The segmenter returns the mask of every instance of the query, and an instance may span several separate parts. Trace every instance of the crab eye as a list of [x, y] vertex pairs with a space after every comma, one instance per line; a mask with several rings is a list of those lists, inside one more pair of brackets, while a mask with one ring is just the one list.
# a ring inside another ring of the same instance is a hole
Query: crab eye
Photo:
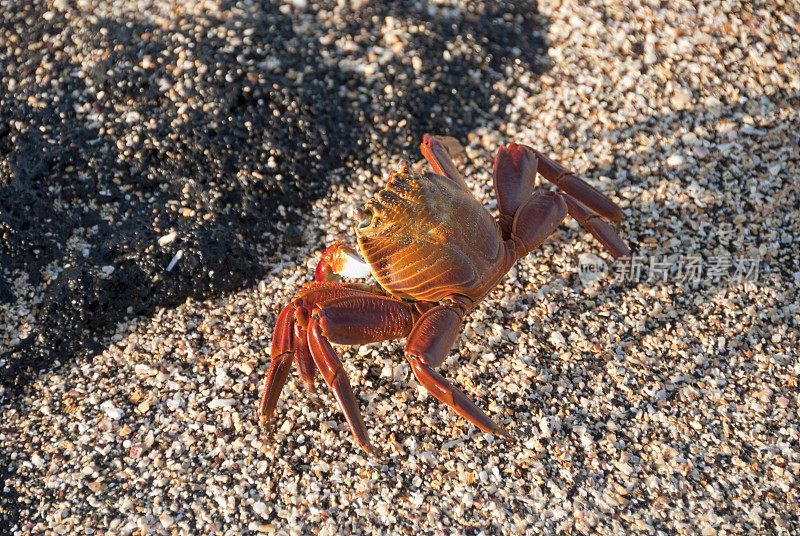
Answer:
[[372, 222], [374, 217], [374, 213], [368, 208], [362, 209], [355, 209], [353, 216], [359, 222], [357, 226], [361, 229], [369, 227]]

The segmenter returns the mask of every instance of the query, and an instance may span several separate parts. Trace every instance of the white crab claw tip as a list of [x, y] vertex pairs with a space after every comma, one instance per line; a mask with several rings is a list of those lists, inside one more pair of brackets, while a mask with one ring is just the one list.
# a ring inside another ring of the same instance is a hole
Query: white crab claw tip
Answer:
[[341, 258], [341, 265], [337, 272], [344, 277], [351, 278], [367, 278], [370, 274], [369, 265], [360, 257], [356, 254], [344, 251]]

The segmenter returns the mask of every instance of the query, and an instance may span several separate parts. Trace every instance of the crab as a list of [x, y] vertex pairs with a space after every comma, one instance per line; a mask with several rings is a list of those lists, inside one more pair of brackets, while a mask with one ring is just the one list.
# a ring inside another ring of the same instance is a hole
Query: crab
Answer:
[[[271, 359], [258, 412], [262, 423], [269, 423], [294, 362], [301, 380], [313, 391], [318, 372], [332, 391], [358, 444], [369, 453], [375, 453], [345, 369], [332, 345], [358, 345], [406, 337], [404, 354], [417, 381], [431, 394], [484, 432], [509, 437], [508, 430], [494, 422], [459, 389], [436, 371], [453, 347], [466, 315], [496, 286], [514, 264], [547, 239], [569, 214], [616, 258], [630, 256], [629, 248], [615, 230], [624, 215], [615, 203], [558, 163], [527, 146], [513, 143], [499, 149], [494, 162], [493, 177], [499, 215], [495, 219], [471, 192], [452, 159], [462, 148], [456, 139], [444, 136], [424, 135], [420, 151], [436, 173], [418, 173], [405, 163], [390, 175], [386, 187], [354, 213], [358, 251], [340, 242], [326, 248], [315, 270], [315, 281], [304, 286], [277, 316], [271, 347]], [[371, 275], [378, 284], [343, 282], [342, 277], [363, 278]], [[537, 173], [561, 190], [553, 191], [539, 187]]]

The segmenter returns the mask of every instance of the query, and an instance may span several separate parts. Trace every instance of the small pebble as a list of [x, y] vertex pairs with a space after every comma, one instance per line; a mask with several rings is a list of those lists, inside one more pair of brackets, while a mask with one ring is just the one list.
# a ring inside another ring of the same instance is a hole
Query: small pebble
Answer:
[[163, 514], [159, 516], [159, 520], [161, 524], [164, 528], [170, 528], [174, 524], [174, 520], [173, 517], [168, 514]]
[[118, 420], [120, 419], [125, 415], [123, 410], [112, 405], [110, 405], [105, 408], [105, 414], [109, 417], [107, 418], [114, 420]]
[[670, 101], [672, 105], [675, 109], [683, 109], [687, 107], [690, 103], [692, 99], [692, 95], [690, 91], [686, 89], [681, 87], [681, 88], [676, 89], [671, 98]]
[[261, 501], [256, 501], [253, 505], [253, 511], [258, 515], [262, 515], [266, 514], [267, 510], [267, 507], [265, 503]]
[[549, 337], [549, 341], [554, 345], [558, 347], [563, 347], [566, 345], [566, 341], [564, 337], [560, 332], [556, 331], [552, 331]]
[[667, 164], [672, 167], [676, 167], [682, 165], [684, 162], [684, 158], [682, 155], [678, 154], [671, 154], [667, 159]]
[[230, 407], [234, 406], [236, 403], [236, 399], [229, 399], [217, 398], [213, 400], [208, 404], [209, 409], [216, 409]]
[[176, 239], [177, 235], [177, 232], [173, 231], [163, 236], [161, 236], [158, 240], [158, 244], [162, 247], [172, 242]]

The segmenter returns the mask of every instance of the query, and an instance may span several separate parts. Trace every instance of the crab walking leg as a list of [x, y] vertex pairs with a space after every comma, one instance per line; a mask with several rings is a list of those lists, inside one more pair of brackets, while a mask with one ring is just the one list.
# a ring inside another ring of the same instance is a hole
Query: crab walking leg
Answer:
[[614, 222], [620, 222], [624, 216], [621, 209], [612, 201], [589, 184], [576, 176], [562, 165], [548, 158], [532, 148], [525, 146], [538, 160], [538, 173], [566, 193], [575, 198], [594, 212]]
[[463, 149], [459, 142], [454, 138], [446, 136], [438, 136], [425, 134], [422, 142], [420, 146], [420, 150], [425, 158], [433, 168], [435, 172], [448, 178], [465, 188], [467, 187], [464, 177], [456, 167], [452, 160], [453, 153], [460, 153]]
[[464, 309], [454, 304], [442, 304], [431, 309], [421, 316], [410, 333], [405, 348], [406, 357], [416, 378], [430, 394], [453, 409], [459, 414], [485, 432], [509, 437], [510, 435], [504, 428], [495, 423], [462, 392], [431, 368], [442, 362], [455, 341], [463, 319]]
[[315, 316], [325, 338], [332, 343], [346, 345], [365, 344], [406, 337], [414, 325], [414, 313], [409, 305], [396, 299], [378, 295], [355, 295], [335, 299], [322, 304], [315, 310]]
[[292, 362], [296, 362], [301, 380], [310, 390], [314, 390], [313, 383], [317, 373], [317, 368], [308, 345], [307, 329], [311, 312], [317, 304], [346, 296], [373, 296], [365, 285], [356, 284], [323, 282], [313, 282], [301, 290], [296, 298], [282, 310], [276, 321], [272, 342], [271, 359], [259, 408], [259, 414], [262, 421], [268, 422], [274, 411], [282, 389], [288, 377]]
[[552, 191], [539, 190], [524, 203], [515, 213], [512, 224], [512, 238], [517, 258], [522, 258], [545, 241], [562, 222], [566, 216], [567, 210], [563, 195]]
[[282, 389], [288, 377], [295, 354], [295, 308], [293, 304], [287, 304], [277, 318], [271, 348], [271, 362], [267, 374], [258, 413], [262, 422], [269, 422], [276, 407]]
[[414, 325], [408, 337], [404, 350], [406, 354], [411, 355], [433, 367], [439, 367], [453, 346], [459, 334], [463, 320], [464, 310], [456, 305], [452, 304], [443, 304], [434, 307], [425, 312]]
[[317, 391], [314, 385], [318, 372], [308, 345], [306, 329], [296, 325], [295, 327], [296, 337], [295, 363], [301, 380], [309, 391], [313, 392]]
[[453, 386], [442, 376], [435, 371], [427, 364], [420, 361], [416, 356], [406, 356], [417, 379], [431, 395], [452, 408], [458, 413], [484, 432], [505, 437], [511, 437], [510, 433], [504, 428], [494, 422], [462, 392]]
[[350, 428], [360, 446], [370, 453], [374, 450], [369, 440], [367, 430], [362, 417], [358, 403], [354, 395], [345, 371], [339, 358], [329, 342], [323, 335], [315, 313], [312, 318], [308, 328], [308, 340], [312, 356], [324, 379], [333, 392], [344, 414]]
[[519, 208], [531, 195], [536, 187], [537, 157], [525, 147], [511, 142], [505, 147], [500, 147], [496, 156], [493, 169], [493, 178], [494, 188], [497, 198], [500, 215], [498, 219], [504, 239], [508, 239], [510, 235], [512, 222], [515, 214]]
[[568, 195], [564, 196], [570, 216], [574, 218], [581, 226], [595, 237], [615, 258], [626, 257], [630, 256], [631, 252], [628, 246], [609, 223], [603, 218], [589, 209], [574, 198]]
[[347, 296], [372, 296], [374, 292], [364, 285], [356, 283], [339, 283], [316, 281], [305, 287], [293, 301], [295, 308], [295, 316], [296, 350], [295, 361], [301, 379], [308, 388], [314, 391], [314, 381], [318, 372], [309, 348], [307, 338], [307, 328], [311, 313], [317, 304], [326, 303]]
[[370, 452], [372, 451], [358, 405], [339, 359], [329, 342], [344, 344], [361, 344], [399, 338], [408, 334], [414, 323], [414, 315], [411, 307], [401, 301], [384, 296], [359, 294], [335, 299], [319, 304], [315, 309], [308, 327], [308, 340], [314, 362], [321, 372], [326, 382], [333, 391], [351, 429], [360, 445]]

